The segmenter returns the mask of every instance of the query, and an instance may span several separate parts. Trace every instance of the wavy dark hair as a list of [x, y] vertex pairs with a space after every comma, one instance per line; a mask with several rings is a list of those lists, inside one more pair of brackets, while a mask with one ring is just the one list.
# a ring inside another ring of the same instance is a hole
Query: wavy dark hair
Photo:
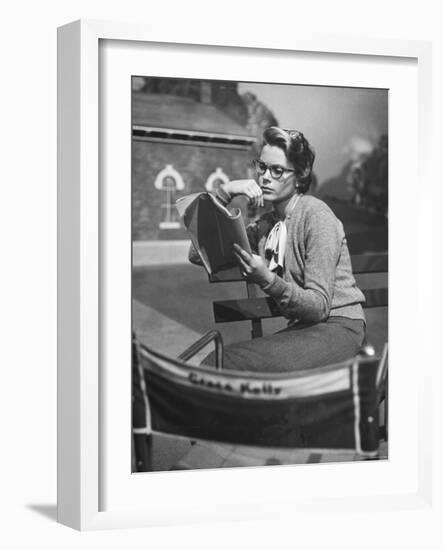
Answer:
[[295, 187], [299, 192], [303, 193], [307, 192], [312, 182], [312, 169], [315, 157], [315, 152], [301, 131], [283, 129], [278, 127], [273, 126], [266, 129], [263, 134], [263, 145], [276, 146], [283, 150], [288, 161], [294, 166], [296, 181]]

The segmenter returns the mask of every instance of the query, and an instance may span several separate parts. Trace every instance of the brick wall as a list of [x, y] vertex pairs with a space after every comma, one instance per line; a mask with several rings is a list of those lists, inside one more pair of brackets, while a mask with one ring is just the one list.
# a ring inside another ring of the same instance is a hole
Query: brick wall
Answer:
[[184, 195], [205, 190], [205, 183], [210, 174], [219, 166], [230, 179], [239, 179], [248, 177], [247, 169], [254, 153], [247, 151], [232, 149], [191, 145], [172, 144], [133, 140], [132, 147], [132, 218], [133, 240], [139, 240], [188, 239], [187, 233], [183, 228], [177, 229], [160, 229], [159, 225], [162, 220], [163, 212], [161, 205], [164, 198], [161, 191], [154, 187], [154, 182], [158, 173], [165, 168], [167, 164], [171, 164], [182, 176], [185, 186], [184, 190], [177, 192], [177, 198]]

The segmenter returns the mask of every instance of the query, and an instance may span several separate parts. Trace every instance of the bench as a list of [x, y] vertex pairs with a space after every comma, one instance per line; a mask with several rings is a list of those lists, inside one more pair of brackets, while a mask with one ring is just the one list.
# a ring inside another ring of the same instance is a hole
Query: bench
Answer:
[[[209, 276], [209, 282], [214, 283], [223, 283], [244, 281], [246, 285], [246, 297], [233, 300], [214, 301], [213, 306], [214, 321], [218, 323], [241, 321], [251, 321], [251, 338], [256, 338], [263, 335], [262, 319], [281, 317], [281, 313], [273, 299], [264, 295], [257, 285], [246, 282], [237, 267]], [[353, 270], [358, 286], [364, 294], [366, 301], [364, 305], [364, 309], [381, 308], [387, 308], [388, 302], [387, 274], [388, 270], [388, 253], [366, 253], [352, 255], [351, 259]]]

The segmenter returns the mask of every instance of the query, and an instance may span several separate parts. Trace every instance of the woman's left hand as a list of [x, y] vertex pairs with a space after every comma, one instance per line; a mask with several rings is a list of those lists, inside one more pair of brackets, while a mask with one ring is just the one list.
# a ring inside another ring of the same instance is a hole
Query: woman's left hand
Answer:
[[251, 254], [247, 252], [235, 243], [233, 246], [235, 255], [239, 264], [242, 275], [249, 281], [257, 284], [261, 286], [272, 283], [274, 279], [275, 274], [269, 270], [261, 256], [255, 254]]

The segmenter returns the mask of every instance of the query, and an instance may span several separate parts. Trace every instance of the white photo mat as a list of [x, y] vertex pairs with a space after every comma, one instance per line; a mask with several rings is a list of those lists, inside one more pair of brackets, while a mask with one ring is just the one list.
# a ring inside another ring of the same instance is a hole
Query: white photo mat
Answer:
[[[328, 40], [301, 39], [278, 49], [279, 45], [255, 44], [263, 48], [215, 47], [165, 43], [137, 26], [83, 22], [82, 90], [80, 144], [83, 161], [80, 171], [80, 289], [80, 386], [80, 470], [78, 480], [82, 490], [71, 502], [67, 491], [60, 491], [61, 521], [83, 529], [292, 516], [296, 514], [333, 510], [379, 510], [383, 508], [428, 506], [430, 484], [429, 443], [429, 379], [432, 360], [429, 330], [418, 320], [432, 317], [427, 273], [432, 262], [432, 246], [424, 237], [432, 231], [427, 213], [431, 194], [417, 193], [417, 185], [424, 187], [430, 114], [424, 109], [429, 76], [425, 71], [428, 60], [424, 44], [331, 40], [330, 51], [343, 53], [314, 53], [327, 47]], [[380, 88], [389, 89], [389, 257], [390, 427], [389, 460], [341, 464], [302, 465], [224, 470], [131, 474], [131, 75]], [[67, 463], [66, 452], [59, 451], [62, 458], [59, 477], [63, 484]], [[69, 414], [69, 403], [59, 406], [59, 416]], [[94, 141], [98, 130], [96, 119], [100, 110], [99, 144]], [[93, 57], [96, 48], [101, 37], [98, 58]], [[100, 94], [95, 95], [99, 75]]]

